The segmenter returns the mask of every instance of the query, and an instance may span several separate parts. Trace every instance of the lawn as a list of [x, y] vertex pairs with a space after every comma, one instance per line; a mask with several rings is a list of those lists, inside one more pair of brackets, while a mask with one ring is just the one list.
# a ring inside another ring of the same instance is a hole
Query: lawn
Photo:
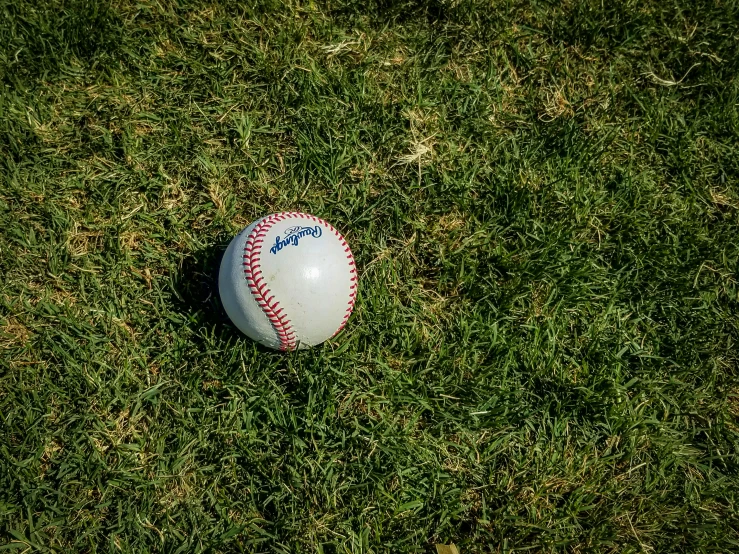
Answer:
[[[0, 549], [23, 552], [208, 552], [429, 553], [435, 543], [456, 543], [462, 552], [726, 552], [739, 550], [739, 3], [731, 0], [569, 0], [289, 1], [91, 0], [0, 0]], [[361, 277], [356, 310], [344, 332], [318, 348], [284, 354], [259, 347], [230, 325], [215, 290], [218, 265], [229, 239], [256, 217], [283, 210], [307, 211], [333, 223], [351, 243]]]

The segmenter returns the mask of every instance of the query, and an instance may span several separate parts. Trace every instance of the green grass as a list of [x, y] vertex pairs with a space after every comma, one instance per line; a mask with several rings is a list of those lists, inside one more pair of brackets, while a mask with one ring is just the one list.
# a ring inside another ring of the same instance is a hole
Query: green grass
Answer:
[[[255, 1], [246, 6], [183, 0], [0, 2], [0, 548], [28, 552], [429, 552], [436, 542], [456, 542], [463, 554], [520, 550], [584, 552], [726, 552], [739, 550], [739, 4], [732, 0], [408, 1]], [[256, 346], [229, 323], [218, 300], [214, 279], [222, 253], [232, 236], [257, 216], [281, 210], [305, 210], [333, 222], [350, 240], [361, 272], [358, 306], [345, 332], [321, 347], [285, 356]]]

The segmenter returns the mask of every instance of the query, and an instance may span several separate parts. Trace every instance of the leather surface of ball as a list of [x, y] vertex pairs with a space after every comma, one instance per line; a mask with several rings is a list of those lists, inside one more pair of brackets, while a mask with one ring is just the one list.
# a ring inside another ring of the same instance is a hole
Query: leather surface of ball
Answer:
[[313, 346], [323, 342], [341, 331], [351, 315], [356, 297], [358, 282], [356, 268], [351, 250], [341, 234], [330, 224], [312, 215], [298, 212], [283, 212], [263, 217], [249, 225], [231, 241], [222, 259], [219, 275], [219, 291], [223, 306], [230, 319], [244, 334], [268, 347], [279, 350], [291, 350]]

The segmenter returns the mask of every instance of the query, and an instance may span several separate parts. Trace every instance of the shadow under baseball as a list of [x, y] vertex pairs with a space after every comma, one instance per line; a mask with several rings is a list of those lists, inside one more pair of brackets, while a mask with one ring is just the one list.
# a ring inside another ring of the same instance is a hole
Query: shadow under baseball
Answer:
[[218, 292], [218, 273], [222, 257], [228, 245], [227, 243], [213, 245], [194, 252], [183, 259], [173, 279], [173, 288], [176, 310], [186, 316], [190, 322], [202, 326], [215, 327], [219, 333], [231, 336], [239, 332], [231, 323], [221, 304]]

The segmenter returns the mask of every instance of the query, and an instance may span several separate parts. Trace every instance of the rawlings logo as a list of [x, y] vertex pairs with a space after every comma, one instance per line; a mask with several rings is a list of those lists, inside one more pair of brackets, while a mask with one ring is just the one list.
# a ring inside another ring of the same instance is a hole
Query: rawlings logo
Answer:
[[289, 228], [286, 230], [284, 238], [280, 239], [280, 235], [277, 236], [274, 244], [270, 249], [270, 253], [275, 254], [288, 245], [298, 246], [299, 241], [302, 237], [309, 236], [316, 238], [320, 237], [322, 234], [322, 230], [321, 226], [317, 225], [313, 227], [305, 227], [297, 226]]

